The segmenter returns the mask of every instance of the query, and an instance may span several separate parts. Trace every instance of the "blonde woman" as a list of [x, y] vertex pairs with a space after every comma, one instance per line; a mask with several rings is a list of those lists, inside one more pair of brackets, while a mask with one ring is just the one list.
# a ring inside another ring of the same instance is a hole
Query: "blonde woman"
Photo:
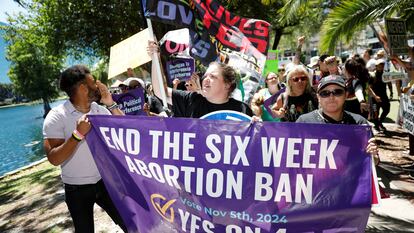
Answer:
[[310, 112], [318, 108], [318, 104], [316, 96], [314, 91], [311, 86], [309, 74], [307, 70], [304, 66], [300, 65], [294, 65], [287, 75], [287, 83], [286, 92], [278, 97], [277, 101], [272, 108], [272, 112], [276, 117], [281, 118], [281, 121], [290, 122], [294, 122], [298, 119], [300, 115]]

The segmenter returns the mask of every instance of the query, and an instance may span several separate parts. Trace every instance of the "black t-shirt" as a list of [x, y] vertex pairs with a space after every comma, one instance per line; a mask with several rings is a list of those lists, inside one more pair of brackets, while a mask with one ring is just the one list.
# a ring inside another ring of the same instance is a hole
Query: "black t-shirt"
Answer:
[[281, 119], [282, 121], [287, 122], [295, 122], [298, 118], [301, 115], [312, 111], [318, 108], [318, 104], [316, 96], [312, 93], [312, 94], [309, 93], [305, 93], [299, 96], [287, 96], [287, 94], [282, 94], [283, 106], [286, 111], [285, 113], [285, 117]]
[[253, 115], [252, 111], [247, 104], [243, 103], [232, 98], [230, 98], [228, 102], [223, 104], [214, 104], [210, 102], [204, 97], [202, 95], [195, 92], [182, 91], [178, 90], [172, 90], [172, 109], [174, 117], [178, 117], [199, 118], [211, 112], [222, 110], [231, 110], [243, 113], [250, 116], [254, 116]]
[[374, 78], [370, 78], [369, 84], [371, 85], [372, 89], [376, 95], [380, 96], [382, 100], [388, 99], [386, 92], [386, 83], [383, 82], [382, 77], [383, 76], [383, 72], [379, 72], [377, 71]]
[[303, 123], [311, 123], [332, 124], [336, 124], [357, 125], [368, 125], [368, 123], [366, 119], [359, 115], [346, 111], [344, 111], [344, 113], [342, 121], [336, 121], [323, 113], [321, 110], [315, 110], [311, 112], [303, 115], [302, 115], [298, 118], [296, 122]]

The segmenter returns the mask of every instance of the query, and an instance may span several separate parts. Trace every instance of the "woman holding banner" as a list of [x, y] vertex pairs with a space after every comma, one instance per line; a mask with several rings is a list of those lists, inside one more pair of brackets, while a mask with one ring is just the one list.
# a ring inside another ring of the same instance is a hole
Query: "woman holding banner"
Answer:
[[[253, 114], [248, 105], [229, 97], [236, 87], [236, 73], [233, 68], [225, 64], [215, 62], [211, 62], [202, 79], [202, 86], [201, 93], [175, 90], [168, 87], [165, 89], [168, 104], [172, 104], [173, 116], [176, 117], [180, 117], [199, 118], [211, 112], [222, 110], [230, 110], [240, 112], [252, 116]], [[157, 68], [155, 62], [152, 63], [152, 82], [155, 95], [161, 96], [161, 90], [158, 80], [156, 76], [157, 72]], [[159, 48], [156, 42], [150, 41], [147, 49], [150, 56], [156, 55], [159, 56]]]

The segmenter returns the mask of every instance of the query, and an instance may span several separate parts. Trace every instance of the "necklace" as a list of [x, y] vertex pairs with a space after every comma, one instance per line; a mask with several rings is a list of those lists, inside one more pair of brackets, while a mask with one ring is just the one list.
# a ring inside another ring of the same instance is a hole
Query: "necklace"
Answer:
[[85, 108], [79, 106], [72, 103], [72, 104], [77, 111], [82, 112], [89, 112], [90, 110], [90, 106], [91, 108], [90, 104], [89, 107]]

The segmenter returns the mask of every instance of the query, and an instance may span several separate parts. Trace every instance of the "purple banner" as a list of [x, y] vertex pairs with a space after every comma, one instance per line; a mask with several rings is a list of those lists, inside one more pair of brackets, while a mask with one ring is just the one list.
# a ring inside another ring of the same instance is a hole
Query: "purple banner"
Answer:
[[166, 63], [166, 67], [167, 75], [171, 81], [171, 82], [175, 79], [177, 78], [181, 81], [185, 81], [191, 78], [191, 74], [195, 72], [195, 68], [194, 59], [190, 58], [178, 58], [180, 59], [175, 59]]
[[113, 94], [112, 97], [114, 101], [118, 104], [120, 109], [127, 115], [146, 115], [146, 114], [143, 110], [143, 106], [145, 102], [144, 95], [144, 90], [141, 88], [138, 88], [130, 90], [126, 93], [120, 94]]
[[338, 232], [364, 232], [371, 206], [371, 158], [364, 152], [370, 132], [369, 127], [359, 126], [256, 122], [257, 123], [177, 118], [160, 118], [120, 116], [93, 116], [89, 117], [93, 127], [87, 136], [87, 141], [109, 193], [126, 224], [129, 232], [259, 232], [263, 233]]

